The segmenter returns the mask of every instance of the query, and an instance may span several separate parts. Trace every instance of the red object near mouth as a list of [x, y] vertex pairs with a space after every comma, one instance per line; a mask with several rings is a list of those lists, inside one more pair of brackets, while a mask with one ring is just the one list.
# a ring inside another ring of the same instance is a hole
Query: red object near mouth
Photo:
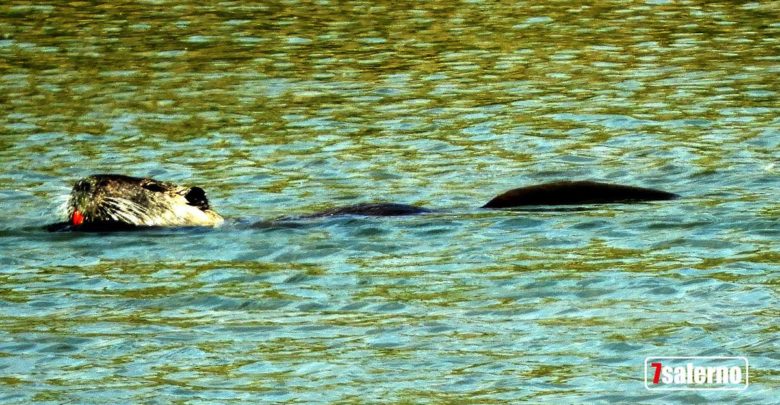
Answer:
[[81, 225], [84, 221], [84, 217], [82, 213], [80, 211], [76, 210], [77, 211], [74, 211], [71, 217], [71, 221], [72, 225], [76, 226]]

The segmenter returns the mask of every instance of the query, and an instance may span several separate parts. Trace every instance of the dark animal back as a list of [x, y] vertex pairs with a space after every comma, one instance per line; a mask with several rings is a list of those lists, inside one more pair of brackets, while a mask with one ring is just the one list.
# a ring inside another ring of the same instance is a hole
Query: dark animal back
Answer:
[[490, 200], [483, 208], [506, 208], [522, 206], [545, 205], [571, 205], [617, 203], [659, 200], [668, 200], [680, 197], [676, 194], [653, 189], [588, 181], [562, 181], [519, 188], [510, 190]]

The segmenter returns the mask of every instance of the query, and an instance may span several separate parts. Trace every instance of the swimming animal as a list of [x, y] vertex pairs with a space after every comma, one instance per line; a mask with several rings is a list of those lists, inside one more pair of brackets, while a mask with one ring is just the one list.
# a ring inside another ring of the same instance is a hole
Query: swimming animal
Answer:
[[[151, 227], [216, 227], [224, 223], [224, 219], [211, 207], [204, 190], [197, 186], [189, 187], [152, 179], [113, 174], [99, 174], [87, 177], [76, 182], [71, 191], [66, 209], [68, 221], [46, 226], [51, 231], [106, 231], [139, 229]], [[675, 199], [677, 194], [653, 189], [589, 181], [558, 181], [513, 189], [498, 195], [481, 207], [487, 209], [500, 209], [531, 206], [582, 205], [591, 204], [622, 203]], [[301, 219], [345, 215], [372, 216], [396, 216], [422, 214], [432, 210], [412, 205], [393, 203], [369, 203], [338, 207], [296, 218]]]

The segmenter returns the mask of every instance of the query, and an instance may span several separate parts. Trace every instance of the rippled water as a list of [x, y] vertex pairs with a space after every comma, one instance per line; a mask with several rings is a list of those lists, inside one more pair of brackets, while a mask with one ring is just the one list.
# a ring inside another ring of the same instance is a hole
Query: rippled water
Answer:
[[[278, 401], [541, 402], [773, 402], [780, 379], [778, 320], [780, 88], [780, 6], [778, 2], [606, 1], [590, 5], [532, 1], [513, 4], [438, 1], [409, 5], [386, 2], [310, 2], [183, 4], [161, 0], [126, 5], [85, 2], [4, 2], [0, 11], [0, 402]], [[58, 209], [75, 179], [104, 172], [153, 177], [203, 187], [230, 223], [218, 230], [170, 230], [102, 235], [44, 233], [39, 226], [60, 219]], [[476, 208], [505, 189], [558, 179], [593, 179], [659, 188], [683, 194], [682, 200], [649, 204], [596, 206], [577, 211], [487, 211]], [[643, 386], [643, 358], [666, 355], [746, 356], [750, 362], [750, 387], [744, 392], [649, 392]], [[246, 228], [242, 222], [306, 213], [343, 204], [382, 200], [419, 204], [442, 211], [409, 218], [326, 218], [294, 227]]]

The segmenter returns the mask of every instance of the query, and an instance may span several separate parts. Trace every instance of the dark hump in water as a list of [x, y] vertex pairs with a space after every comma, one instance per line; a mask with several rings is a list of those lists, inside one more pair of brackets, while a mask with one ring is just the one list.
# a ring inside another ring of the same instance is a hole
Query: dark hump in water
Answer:
[[589, 181], [560, 181], [555, 182], [513, 189], [495, 197], [482, 207], [485, 208], [504, 208], [539, 205], [573, 205], [635, 202], [659, 200], [670, 200], [680, 197], [676, 194], [653, 189]]
[[315, 218], [331, 216], [349, 215], [360, 216], [396, 216], [413, 215], [431, 212], [430, 210], [424, 208], [406, 204], [386, 203], [365, 203], [330, 209], [300, 218]]

